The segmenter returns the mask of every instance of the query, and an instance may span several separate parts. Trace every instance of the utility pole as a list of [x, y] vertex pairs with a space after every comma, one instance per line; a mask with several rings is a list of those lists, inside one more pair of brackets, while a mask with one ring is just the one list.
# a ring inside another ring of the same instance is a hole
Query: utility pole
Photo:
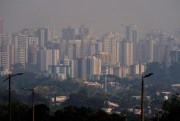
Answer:
[[32, 121], [36, 120], [35, 119], [35, 100], [34, 102], [35, 93], [34, 88], [30, 89], [24, 88], [21, 89], [25, 90], [33, 92], [32, 93]]
[[152, 73], [150, 73], [144, 76], [142, 76], [141, 90], [141, 121], [144, 121], [144, 78], [146, 78], [154, 74]]
[[9, 91], [8, 89], [9, 94], [8, 98], [9, 96], [8, 105], [8, 109], [9, 117], [9, 121], [11, 121], [11, 78], [18, 75], [22, 75], [24, 73], [19, 73], [15, 74], [12, 74], [14, 75], [8, 74], [8, 77], [3, 81], [10, 80], [8, 81], [9, 85], [8, 83], [9, 87]]

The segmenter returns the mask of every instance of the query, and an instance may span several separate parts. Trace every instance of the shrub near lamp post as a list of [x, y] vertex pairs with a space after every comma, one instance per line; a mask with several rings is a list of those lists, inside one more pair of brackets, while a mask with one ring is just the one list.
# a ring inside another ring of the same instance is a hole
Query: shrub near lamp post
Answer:
[[142, 76], [141, 90], [141, 121], [144, 121], [144, 78], [151, 77], [149, 76], [153, 75], [153, 73], [150, 73], [144, 76]]
[[16, 74], [8, 74], [8, 77], [3, 81], [10, 80], [8, 81], [9, 85], [9, 89], [8, 92], [9, 90], [9, 94], [8, 107], [9, 117], [9, 121], [11, 121], [11, 78], [19, 75], [23, 75], [23, 73], [18, 73]]

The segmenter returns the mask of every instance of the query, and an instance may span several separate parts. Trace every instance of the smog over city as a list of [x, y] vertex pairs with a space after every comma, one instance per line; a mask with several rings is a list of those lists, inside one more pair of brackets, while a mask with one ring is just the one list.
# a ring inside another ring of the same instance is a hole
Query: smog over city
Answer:
[[180, 20], [180, 0], [0, 0], [0, 121], [70, 121], [134, 121], [179, 121], [180, 119]]

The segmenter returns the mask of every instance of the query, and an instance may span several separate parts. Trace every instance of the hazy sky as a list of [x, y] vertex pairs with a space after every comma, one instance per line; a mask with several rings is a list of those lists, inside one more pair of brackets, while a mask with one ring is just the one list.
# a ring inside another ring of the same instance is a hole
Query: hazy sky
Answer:
[[84, 24], [91, 28], [93, 28], [94, 32], [100, 35], [106, 32], [120, 32], [125, 24], [134, 24], [138, 26], [139, 31], [140, 35], [144, 35], [147, 32], [153, 29], [162, 29], [167, 31], [173, 33], [176, 28], [180, 27], [180, 0], [0, 0], [0, 16], [3, 16], [4, 20], [4, 31], [10, 33], [19, 31], [23, 28], [35, 28], [39, 27], [48, 26], [53, 28], [59, 31], [64, 27], [70, 25], [76, 27], [81, 26], [79, 25]]

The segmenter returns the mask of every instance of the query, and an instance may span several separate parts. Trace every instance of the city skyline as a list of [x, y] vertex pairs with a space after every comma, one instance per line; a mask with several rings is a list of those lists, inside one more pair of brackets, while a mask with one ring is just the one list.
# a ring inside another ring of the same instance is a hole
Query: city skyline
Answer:
[[44, 0], [33, 0], [29, 1], [21, 0], [14, 0], [12, 1], [2, 0], [0, 6], [0, 16], [2, 16], [4, 21], [4, 33], [11, 33], [16, 32], [24, 28], [30, 28], [43, 27], [48, 26], [55, 29], [57, 33], [61, 32], [61, 28], [63, 28], [69, 25], [76, 26], [83, 24], [93, 29], [95, 35], [100, 36], [104, 33], [111, 32], [122, 32], [122, 28], [124, 28], [125, 24], [133, 24], [138, 26], [138, 31], [141, 38], [145, 36], [145, 32], [146, 33], [154, 29], [160, 29], [165, 30], [174, 35], [174, 31], [179, 27], [180, 16], [178, 16], [180, 3], [179, 0], [150, 0], [152, 1], [146, 0], [135, 0], [137, 1], [129, 0], [123, 0], [119, 1], [115, 0], [111, 1], [106, 0], [100, 1], [90, 0], [92, 1], [82, 0], [78, 0], [70, 1], [60, 0], [62, 1], [54, 0], [50, 1]]
[[[31, 1], [14, 0], [13, 2], [1, 1], [0, 16], [0, 66], [4, 68], [1, 72], [5, 73], [11, 70], [13, 65], [20, 63], [24, 68], [28, 68], [27, 64], [35, 66], [43, 73], [47, 73], [56, 78], [56, 77], [65, 79], [69, 77], [76, 78], [90, 79], [90, 76], [102, 74], [116, 74], [120, 77], [133, 76], [138, 74], [142, 74], [146, 67], [145, 63], [158, 62], [160, 63], [165, 62], [168, 66], [175, 62], [179, 62], [179, 49], [180, 49], [179, 42], [180, 38], [167, 30], [173, 30], [177, 27], [179, 18], [176, 13], [178, 9], [174, 5], [177, 1], [170, 2], [167, 0], [163, 0], [154, 1], [138, 0], [134, 2], [130, 0], [118, 2], [114, 0], [110, 2], [105, 0], [101, 5], [100, 2], [76, 0], [76, 2], [72, 1], [56, 1], [54, 0], [50, 2], [41, 0], [29, 2]], [[122, 21], [116, 22], [116, 20], [120, 20], [121, 15], [122, 17]], [[7, 19], [8, 17], [12, 17], [12, 19]], [[60, 19], [59, 23], [55, 22]], [[169, 10], [172, 6], [173, 10]], [[144, 37], [142, 38], [142, 32]], [[154, 9], [156, 12], [153, 13]], [[96, 23], [91, 23], [93, 21]], [[76, 74], [78, 73], [83, 75]]]

